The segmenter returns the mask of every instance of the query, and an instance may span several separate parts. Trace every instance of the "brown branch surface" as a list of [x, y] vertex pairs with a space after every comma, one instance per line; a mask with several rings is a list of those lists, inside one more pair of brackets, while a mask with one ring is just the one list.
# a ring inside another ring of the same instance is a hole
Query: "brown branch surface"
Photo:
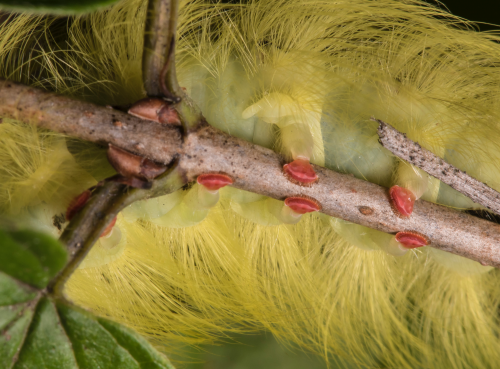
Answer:
[[428, 150], [424, 149], [417, 143], [409, 139], [405, 135], [386, 123], [377, 119], [372, 119], [379, 123], [378, 132], [380, 143], [387, 149], [400, 158], [421, 169], [432, 176], [449, 185], [453, 188], [471, 199], [475, 202], [484, 206], [496, 213], [500, 215], [500, 193], [448, 163]]
[[176, 153], [180, 151], [182, 142], [180, 128], [170, 125], [161, 125], [154, 122], [141, 119], [122, 112], [54, 94], [13, 82], [0, 80], [0, 116], [35, 124], [41, 127], [70, 135], [85, 140], [105, 145], [109, 143], [133, 153], [152, 158], [159, 163], [168, 164], [173, 160]]
[[[441, 206], [420, 200], [416, 202], [412, 216], [407, 219], [399, 218], [390, 207], [387, 189], [355, 178], [349, 175], [340, 174], [322, 167], [314, 166], [320, 180], [311, 187], [302, 187], [288, 181], [282, 172], [283, 158], [274, 152], [228, 135], [206, 124], [201, 124], [195, 129], [189, 131], [183, 143], [175, 129], [137, 119], [135, 124], [129, 124], [127, 130], [128, 136], [123, 138], [117, 143], [113, 132], [106, 136], [106, 132], [112, 125], [110, 113], [124, 118], [113, 111], [102, 113], [103, 108], [87, 103], [77, 102], [69, 104], [73, 100], [12, 83], [0, 84], [0, 116], [12, 117], [94, 142], [101, 142], [109, 137], [115, 140], [110, 142], [125, 149], [147, 157], [152, 160], [165, 163], [178, 154], [179, 160], [177, 169], [182, 177], [182, 182], [194, 180], [200, 174], [210, 172], [223, 172], [234, 178], [234, 187], [268, 196], [280, 200], [297, 195], [304, 195], [314, 198], [320, 203], [325, 214], [389, 233], [407, 230], [416, 231], [425, 235], [431, 240], [431, 246], [479, 261], [483, 264], [500, 268], [500, 225]], [[81, 119], [82, 112], [93, 112], [91, 126], [96, 130], [90, 135], [88, 118]], [[127, 139], [137, 142], [139, 136], [143, 145], [129, 144]], [[49, 105], [51, 114], [47, 114], [47, 102], [51, 100]], [[97, 133], [100, 125], [107, 127]], [[25, 95], [31, 96], [29, 102], [24, 99]], [[40, 101], [37, 95], [44, 96]], [[168, 132], [174, 136], [168, 138]]]

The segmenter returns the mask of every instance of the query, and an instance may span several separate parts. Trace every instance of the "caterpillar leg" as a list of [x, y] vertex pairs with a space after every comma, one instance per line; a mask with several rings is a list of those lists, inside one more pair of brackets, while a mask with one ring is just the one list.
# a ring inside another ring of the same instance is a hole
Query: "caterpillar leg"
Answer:
[[397, 168], [396, 177], [396, 184], [389, 189], [391, 204], [396, 212], [403, 218], [408, 218], [412, 214], [415, 201], [425, 195], [425, 199], [429, 201], [436, 201], [439, 188], [440, 182], [421, 170], [407, 163], [401, 162]]
[[[289, 164], [285, 164], [283, 169], [286, 176], [292, 181], [298, 184], [305, 185], [309, 185], [317, 181], [317, 176], [310, 162], [312, 161], [319, 165], [324, 165], [324, 151], [320, 125], [321, 113], [319, 109], [299, 103], [289, 95], [276, 92], [270, 94], [244, 110], [242, 114], [243, 118], [247, 119], [255, 115], [259, 117], [261, 121], [270, 124], [276, 124], [280, 131], [281, 138], [280, 142], [281, 150], [285, 156], [293, 159]], [[308, 107], [315, 110], [307, 109]]]

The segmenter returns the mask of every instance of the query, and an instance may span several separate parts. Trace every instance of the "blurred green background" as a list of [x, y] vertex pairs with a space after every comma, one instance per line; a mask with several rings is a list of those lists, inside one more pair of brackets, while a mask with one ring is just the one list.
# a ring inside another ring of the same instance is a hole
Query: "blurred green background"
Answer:
[[300, 369], [335, 369], [339, 367], [338, 362], [342, 363], [341, 368], [357, 368], [357, 366], [338, 358], [332, 358], [328, 367], [323, 359], [313, 354], [304, 352], [298, 349], [286, 348], [269, 333], [232, 336], [235, 343], [212, 346], [203, 346], [198, 349], [194, 348], [179, 349], [177, 354], [169, 353], [169, 358], [175, 365], [177, 369]]

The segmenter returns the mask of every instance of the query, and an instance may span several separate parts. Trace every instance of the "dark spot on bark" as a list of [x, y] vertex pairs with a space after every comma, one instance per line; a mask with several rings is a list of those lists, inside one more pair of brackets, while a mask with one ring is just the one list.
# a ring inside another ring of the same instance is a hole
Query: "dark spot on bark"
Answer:
[[372, 215], [374, 212], [375, 211], [371, 208], [367, 206], [361, 206], [359, 207], [358, 208], [359, 212], [364, 215]]

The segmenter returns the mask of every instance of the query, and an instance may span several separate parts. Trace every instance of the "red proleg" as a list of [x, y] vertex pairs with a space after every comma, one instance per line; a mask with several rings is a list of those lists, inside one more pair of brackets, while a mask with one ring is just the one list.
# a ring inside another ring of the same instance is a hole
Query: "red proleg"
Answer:
[[416, 198], [412, 191], [395, 185], [389, 189], [389, 193], [392, 207], [401, 217], [406, 218], [412, 214], [414, 205]]
[[70, 203], [67, 209], [66, 214], [66, 220], [69, 221], [81, 210], [91, 196], [91, 191], [89, 190], [85, 190], [84, 192], [74, 198]]
[[[91, 190], [85, 190], [84, 192], [74, 198], [70, 203], [67, 209], [66, 214], [66, 220], [69, 221], [82, 209], [89, 199], [91, 195]], [[110, 223], [105, 229], [100, 236], [101, 237], [108, 235], [111, 231], [116, 222], [117, 218], [115, 216]]]
[[288, 179], [293, 182], [300, 185], [309, 185], [317, 181], [318, 177], [309, 161], [305, 159], [299, 159], [296, 159], [290, 163], [283, 166], [284, 172]]
[[291, 208], [295, 212], [299, 214], [303, 214], [307, 213], [321, 210], [321, 206], [319, 205], [317, 201], [309, 198], [301, 197], [290, 197], [285, 199], [285, 205]]
[[400, 243], [406, 248], [411, 249], [420, 247], [425, 246], [429, 244], [429, 239], [425, 236], [417, 232], [409, 231], [405, 231], [401, 232], [398, 232], [395, 237], [396, 241]]
[[107, 236], [111, 231], [117, 220], [117, 217], [114, 217], [113, 219], [108, 225], [105, 229], [100, 236], [101, 237]]
[[214, 191], [226, 186], [232, 184], [233, 182], [232, 178], [227, 175], [223, 174], [215, 173], [210, 173], [206, 174], [202, 174], [197, 177], [197, 183], [202, 185], [210, 191]]

